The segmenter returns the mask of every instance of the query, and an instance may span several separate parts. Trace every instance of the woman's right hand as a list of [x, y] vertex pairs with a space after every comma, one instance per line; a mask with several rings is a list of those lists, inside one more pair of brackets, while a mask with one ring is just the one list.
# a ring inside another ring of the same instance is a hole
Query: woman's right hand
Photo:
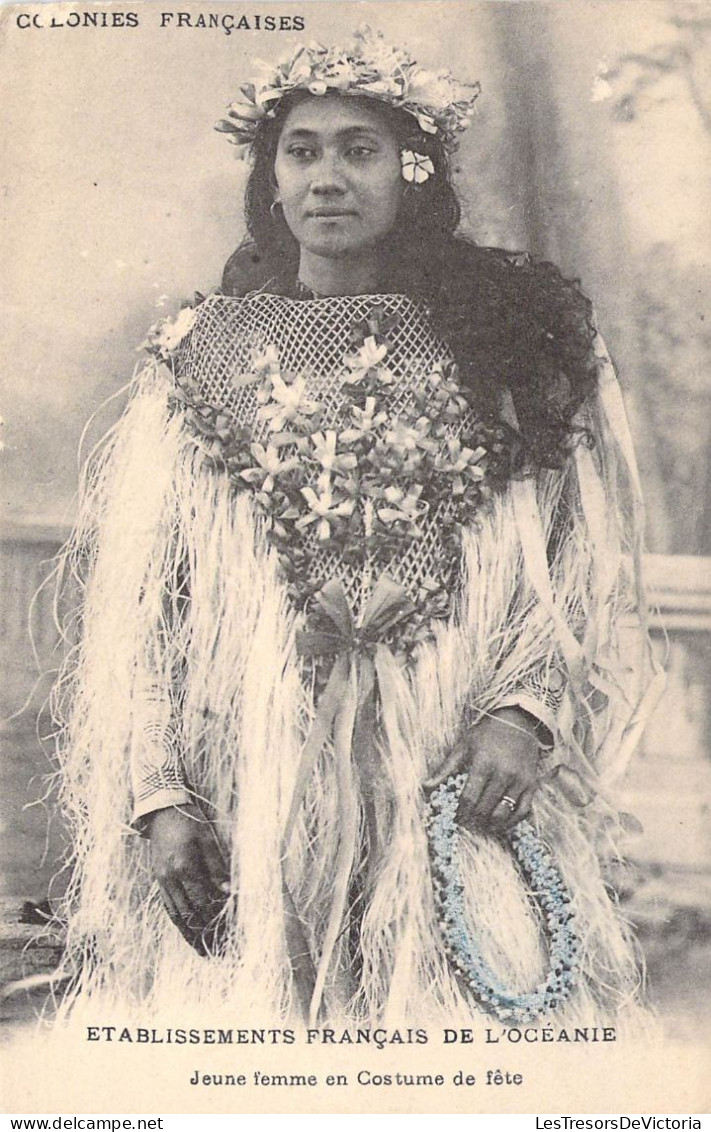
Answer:
[[168, 915], [184, 937], [202, 956], [216, 950], [215, 921], [225, 903], [229, 889], [229, 874], [213, 826], [195, 805], [185, 804], [155, 811], [148, 817], [147, 832], [151, 845], [152, 865]]

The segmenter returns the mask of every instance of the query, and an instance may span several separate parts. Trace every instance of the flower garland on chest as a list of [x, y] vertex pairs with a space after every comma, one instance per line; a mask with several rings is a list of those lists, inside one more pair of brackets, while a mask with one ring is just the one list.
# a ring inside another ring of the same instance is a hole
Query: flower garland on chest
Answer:
[[479, 420], [460, 387], [456, 364], [439, 360], [411, 381], [406, 398], [390, 364], [391, 340], [399, 319], [375, 302], [366, 318], [353, 323], [334, 387], [342, 401], [337, 428], [323, 423], [324, 405], [307, 374], [286, 371], [274, 344], [265, 343], [252, 350], [250, 372], [236, 376], [235, 385], [252, 387], [257, 407], [252, 419], [240, 420], [223, 405], [209, 401], [198, 379], [180, 365], [180, 352], [174, 349], [190, 330], [198, 311], [182, 312], [179, 332], [162, 324], [150, 333], [146, 348], [172, 369], [176, 383], [170, 400], [173, 411], [182, 412], [197, 441], [237, 490], [250, 490], [264, 518], [269, 539], [277, 549], [291, 597], [299, 609], [308, 607], [317, 587], [309, 571], [310, 558], [326, 550], [355, 570], [367, 568], [377, 576], [398, 556], [421, 543], [429, 531], [437, 530], [439, 559], [419, 582], [415, 616], [398, 628], [399, 644], [408, 647], [424, 636], [424, 626], [431, 618], [448, 616], [451, 609], [452, 568], [458, 561], [462, 528], [473, 522], [509, 477], [514, 433], [503, 424], [489, 425]]

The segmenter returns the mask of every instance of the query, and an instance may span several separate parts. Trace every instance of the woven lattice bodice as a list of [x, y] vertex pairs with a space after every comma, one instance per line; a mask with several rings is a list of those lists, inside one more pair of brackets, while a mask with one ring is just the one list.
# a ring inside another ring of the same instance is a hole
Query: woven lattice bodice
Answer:
[[183, 363], [198, 380], [208, 400], [221, 405], [243, 424], [252, 427], [256, 440], [265, 440], [268, 426], [257, 419], [258, 404], [253, 386], [235, 389], [235, 379], [252, 369], [254, 351], [262, 352], [270, 345], [276, 347], [284, 371], [306, 376], [311, 393], [324, 405], [323, 427], [343, 426], [348, 406], [340, 392], [344, 355], [353, 349], [350, 334], [354, 324], [367, 320], [374, 308], [381, 307], [387, 316], [397, 316], [398, 323], [391, 332], [387, 364], [398, 380], [388, 399], [393, 417], [411, 403], [413, 386], [439, 362], [450, 360], [448, 348], [432, 334], [419, 305], [403, 295], [334, 297], [304, 301], [263, 293], [247, 299], [215, 296], [204, 302], [183, 354]]
[[[264, 293], [244, 298], [209, 297], [200, 307], [190, 335], [183, 342], [179, 356], [179, 377], [198, 389], [208, 404], [215, 405], [238, 427], [248, 429], [253, 442], [267, 446], [272, 436], [273, 423], [263, 417], [264, 399], [254, 378], [255, 358], [276, 350], [281, 371], [290, 381], [294, 375], [305, 380], [308, 397], [318, 404], [318, 429], [344, 431], [352, 421], [353, 399], [344, 395], [344, 357], [354, 352], [353, 328], [372, 319], [374, 311], [387, 328], [387, 367], [394, 379], [379, 402], [386, 410], [385, 429], [418, 412], [417, 396], [431, 372], [452, 362], [448, 347], [433, 334], [421, 307], [404, 295], [330, 297], [303, 301]], [[450, 505], [441, 500], [422, 514], [418, 537], [400, 543], [396, 550], [365, 552], [359, 562], [346, 562], [343, 555], [320, 539], [315, 524], [301, 529], [298, 535], [306, 552], [309, 583], [316, 588], [331, 578], [341, 579], [356, 617], [376, 577], [383, 571], [405, 586], [415, 601], [435, 582], [449, 592], [456, 578], [457, 560], [442, 538], [442, 525]], [[456, 438], [475, 422], [473, 410], [466, 408], [458, 420], [445, 424], [447, 435]], [[281, 450], [288, 456], [288, 445]]]

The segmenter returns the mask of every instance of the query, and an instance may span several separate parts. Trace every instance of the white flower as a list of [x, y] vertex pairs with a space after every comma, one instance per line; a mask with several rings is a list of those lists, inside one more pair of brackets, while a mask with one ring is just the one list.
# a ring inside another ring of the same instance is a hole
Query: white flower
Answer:
[[255, 372], [261, 376], [271, 376], [280, 372], [280, 360], [277, 348], [274, 344], [269, 344], [262, 351], [256, 350], [253, 352], [252, 359]]
[[261, 482], [261, 491], [268, 493], [273, 490], [276, 476], [289, 472], [299, 464], [298, 457], [292, 457], [281, 462], [278, 450], [273, 444], [266, 447], [257, 443], [251, 445], [251, 451], [257, 461], [258, 466], [244, 470], [239, 474], [250, 484]]
[[263, 350], [252, 349], [252, 370], [232, 375], [232, 383], [237, 389], [260, 382], [262, 383], [256, 394], [257, 400], [260, 404], [266, 404], [270, 398], [273, 374], [280, 375], [280, 360], [276, 346], [269, 344]]
[[384, 343], [378, 345], [375, 336], [368, 336], [359, 350], [357, 354], [357, 364], [365, 369], [370, 369], [380, 364], [387, 354], [387, 345]]
[[263, 110], [251, 102], [235, 102], [229, 103], [228, 110], [229, 116], [237, 119], [243, 122], [251, 124], [263, 118], [264, 114]]
[[318, 539], [323, 540], [330, 538], [330, 521], [337, 518], [346, 518], [352, 516], [356, 503], [352, 500], [345, 500], [339, 503], [335, 501], [332, 491], [327, 481], [322, 485], [322, 491], [319, 497], [311, 487], [302, 487], [301, 492], [309, 506], [311, 513], [296, 521], [296, 527], [302, 530], [312, 523], [317, 522]]
[[323, 50], [320, 45], [314, 44], [309, 47], [302, 45], [298, 47], [292, 61], [285, 63], [285, 72], [284, 85], [291, 87], [306, 84], [313, 73], [319, 55]]
[[401, 85], [395, 77], [387, 77], [372, 81], [359, 84], [359, 88], [370, 94], [385, 97], [397, 98], [401, 96], [402, 90]]
[[382, 496], [390, 506], [382, 507], [377, 510], [378, 518], [384, 523], [388, 525], [396, 521], [404, 521], [414, 525], [417, 519], [423, 515], [428, 509], [427, 503], [420, 499], [423, 485], [416, 485], [407, 492], [394, 486], [387, 487]]
[[158, 348], [163, 354], [170, 354], [176, 349], [192, 328], [197, 316], [197, 309], [185, 306], [173, 320], [168, 318], [161, 321], [149, 330], [146, 344], [154, 348]]
[[393, 428], [387, 431], [384, 438], [386, 443], [402, 453], [415, 451], [418, 447], [428, 451], [433, 449], [433, 442], [427, 439], [427, 435], [431, 426], [431, 421], [425, 417], [421, 417], [412, 425], [404, 423], [397, 417], [393, 422]]
[[419, 184], [426, 182], [435, 171], [432, 160], [427, 156], [408, 150], [402, 150], [401, 155], [402, 175], [405, 180], [412, 183]]
[[365, 378], [373, 371], [377, 372], [378, 381], [382, 384], [392, 384], [394, 378], [390, 370], [381, 365], [387, 354], [389, 348], [385, 342], [378, 345], [375, 337], [371, 335], [366, 337], [363, 344], [355, 354], [347, 355], [344, 359], [344, 363], [351, 372], [343, 377], [344, 384], [356, 384]]
[[351, 61], [344, 58], [339, 58], [328, 65], [324, 72], [323, 83], [328, 89], [346, 91], [352, 86], [357, 85], [357, 76]]
[[353, 406], [351, 410], [354, 426], [341, 433], [341, 439], [347, 443], [358, 440], [372, 432], [387, 420], [387, 415], [384, 411], [376, 412], [376, 401], [374, 397], [366, 397], [364, 409]]
[[189, 333], [193, 326], [197, 316], [196, 310], [187, 306], [179, 314], [172, 323], [165, 327], [162, 336], [162, 340], [167, 349], [171, 350], [178, 346], [185, 336]]
[[[266, 88], [272, 84], [274, 80], [276, 70], [289, 65], [289, 60], [283, 60], [277, 69], [273, 63], [274, 62], [258, 58], [253, 59], [254, 70], [251, 84], [243, 84], [241, 88], [244, 92], [244, 85], [253, 85], [256, 97], [257, 90]], [[299, 50], [304, 51], [303, 47], [295, 49], [295, 54], [289, 57], [290, 61], [298, 56]]]
[[357, 465], [357, 457], [352, 453], [338, 455], [336, 451], [337, 445], [337, 435], [335, 430], [328, 430], [324, 433], [319, 432], [312, 434], [313, 452], [314, 456], [325, 472], [353, 470]]
[[447, 74], [437, 74], [424, 68], [412, 68], [408, 74], [405, 95], [406, 101], [433, 108], [443, 108], [454, 100], [453, 83], [452, 77]]
[[416, 111], [415, 116], [420, 127], [424, 132], [432, 134], [437, 134], [438, 128], [434, 118], [431, 115], [421, 111]]
[[312, 415], [317, 411], [318, 405], [306, 398], [306, 378], [296, 378], [291, 384], [287, 384], [278, 374], [274, 372], [272, 379], [271, 403], [260, 409], [259, 415], [269, 422], [270, 431], [280, 432], [288, 421], [297, 421], [299, 417]]
[[485, 472], [479, 463], [486, 454], [486, 450], [482, 446], [478, 446], [475, 450], [462, 446], [460, 439], [447, 439], [447, 454], [439, 454], [435, 461], [435, 467], [438, 472], [453, 475], [452, 489], [453, 495], [462, 495], [465, 490], [464, 476], [473, 481], [478, 481], [484, 478]]
[[287, 91], [280, 87], [266, 87], [259, 90], [256, 95], [257, 105], [263, 109], [264, 114], [268, 114], [273, 109], [272, 104], [279, 102]]
[[354, 43], [355, 53], [359, 60], [364, 66], [385, 76], [392, 73], [401, 73], [404, 68], [413, 64], [407, 51], [396, 47], [387, 41], [382, 33], [375, 31], [365, 23], [354, 32]]

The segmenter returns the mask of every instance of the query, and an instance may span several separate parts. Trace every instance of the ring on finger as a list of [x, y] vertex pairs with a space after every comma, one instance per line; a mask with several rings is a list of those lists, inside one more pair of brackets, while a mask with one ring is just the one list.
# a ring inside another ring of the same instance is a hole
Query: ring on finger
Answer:
[[517, 804], [516, 800], [508, 795], [504, 795], [500, 801], [500, 805], [505, 805], [512, 813], [516, 808]]

